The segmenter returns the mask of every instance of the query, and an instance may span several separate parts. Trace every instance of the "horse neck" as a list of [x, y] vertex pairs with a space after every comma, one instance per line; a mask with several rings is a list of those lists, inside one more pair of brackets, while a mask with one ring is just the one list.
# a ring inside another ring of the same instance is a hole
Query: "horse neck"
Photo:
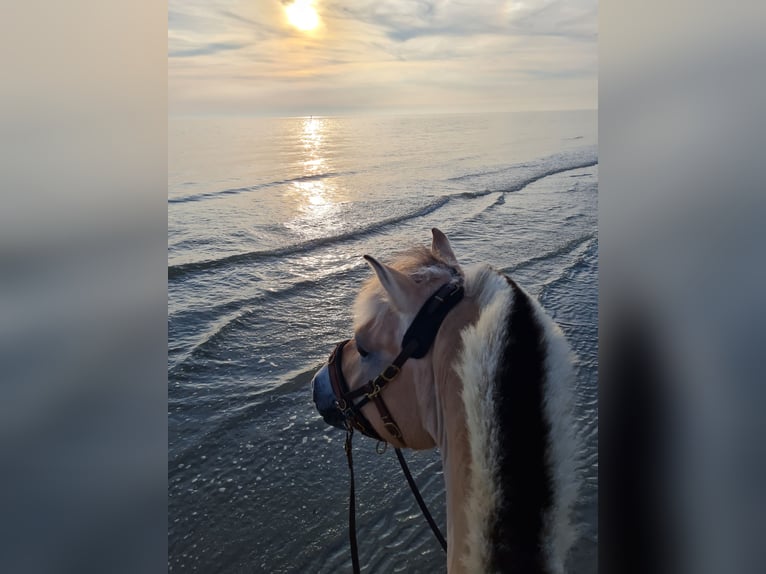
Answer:
[[448, 556], [447, 561], [449, 574], [466, 572], [464, 562], [468, 534], [472, 527], [464, 510], [464, 503], [470, 492], [471, 451], [467, 433], [465, 411], [462, 395], [462, 382], [454, 369], [455, 349], [461, 348], [460, 333], [463, 327], [475, 321], [478, 313], [475, 302], [467, 298], [451, 312], [440, 329], [440, 334], [435, 343], [433, 356], [434, 396], [426, 403], [430, 405], [431, 433], [440, 450], [445, 479], [446, 495]]
[[[471, 452], [466, 429], [465, 417], [460, 380], [450, 364], [454, 357], [454, 351], [459, 343], [459, 338], [453, 335], [459, 331], [450, 329], [449, 321], [445, 321], [444, 331], [453, 333], [452, 337], [444, 337], [435, 348], [435, 355], [452, 360], [436, 360], [434, 366], [435, 388], [437, 399], [432, 404], [438, 405], [433, 417], [436, 421], [432, 434], [441, 454], [447, 500], [447, 571], [451, 574], [465, 572], [463, 561], [466, 551], [465, 544], [471, 526], [468, 522], [463, 506], [470, 490], [470, 477], [468, 470], [471, 466]], [[465, 310], [468, 302], [463, 302], [459, 309]]]

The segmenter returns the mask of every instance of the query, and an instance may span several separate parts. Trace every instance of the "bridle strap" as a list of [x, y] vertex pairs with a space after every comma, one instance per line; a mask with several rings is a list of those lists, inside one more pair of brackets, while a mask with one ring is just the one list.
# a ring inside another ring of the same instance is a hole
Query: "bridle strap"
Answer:
[[414, 345], [409, 345], [403, 349], [390, 365], [372, 381], [363, 386], [367, 391], [363, 400], [356, 404], [356, 408], [359, 409], [370, 400], [376, 407], [384, 427], [394, 438], [398, 440], [404, 445], [404, 439], [400, 428], [394, 420], [381, 395], [383, 388], [399, 374], [403, 365], [410, 356], [414, 349]]
[[398, 459], [404, 475], [419, 506], [432, 531], [439, 542], [443, 550], [447, 552], [447, 543], [444, 537], [429, 511], [410, 472], [400, 448], [395, 448], [395, 452]]
[[355, 428], [364, 434], [379, 441], [383, 440], [362, 413], [361, 408], [368, 400], [354, 405], [353, 399], [361, 394], [356, 391], [349, 392], [341, 369], [343, 347], [350, 340], [344, 340], [338, 344], [332, 353], [328, 361], [328, 367], [330, 370], [330, 382], [336, 397], [336, 401], [339, 409], [343, 412], [347, 427]]
[[[350, 426], [346, 433], [345, 448], [350, 475], [349, 492], [349, 538], [352, 561], [353, 574], [360, 574], [360, 567], [358, 553], [358, 545], [356, 535], [355, 504], [355, 482], [353, 465], [352, 442], [354, 429]], [[400, 449], [395, 447], [395, 452], [405, 477], [420, 509], [443, 550], [447, 552], [447, 542], [429, 511], [412, 476], [405, 459]]]
[[353, 573], [360, 574], [360, 568], [358, 554], [358, 547], [356, 537], [355, 504], [355, 486], [352, 449], [353, 427], [349, 427], [346, 434], [345, 448], [350, 475], [349, 506], [349, 537], [351, 550]]
[[[338, 407], [344, 415], [347, 429], [345, 447], [350, 474], [349, 536], [354, 574], [360, 573], [356, 532], [355, 507], [355, 487], [352, 450], [353, 433], [356, 428], [366, 435], [385, 443], [361, 412], [362, 407], [371, 401], [375, 404], [385, 429], [404, 445], [403, 436], [381, 396], [382, 389], [400, 374], [403, 365], [410, 358], [422, 358], [427, 354], [435, 339], [441, 325], [449, 311], [457, 305], [463, 297], [464, 291], [460, 281], [451, 281], [438, 289], [423, 305], [403, 337], [401, 351], [390, 365], [373, 380], [352, 391], [349, 390], [342, 372], [342, 350], [348, 340], [338, 344], [329, 359], [330, 381], [337, 400]], [[396, 455], [409, 486], [422, 512], [443, 550], [447, 552], [447, 543], [427, 508], [407, 465], [400, 448], [395, 447]]]
[[[404, 444], [403, 434], [384, 402], [380, 394], [384, 387], [399, 374], [403, 365], [411, 355], [415, 346], [411, 344], [401, 351], [391, 364], [373, 380], [352, 391], [348, 391], [344, 388], [345, 380], [340, 369], [343, 348], [348, 340], [338, 343], [328, 362], [331, 372], [330, 381], [337, 399], [338, 406], [344, 414], [346, 419], [352, 426], [366, 435], [384, 442], [360, 410], [369, 402], [374, 403], [382, 420], [384, 427], [394, 438]], [[358, 402], [353, 400], [362, 397]]]
[[464, 295], [464, 289], [461, 280], [453, 280], [441, 286], [423, 305], [416, 315], [403, 337], [401, 345], [402, 349], [412, 348], [408, 356], [416, 359], [423, 358], [432, 346], [441, 325], [447, 315], [460, 301]]
[[443, 285], [427, 299], [416, 315], [403, 337], [400, 352], [391, 364], [374, 379], [352, 391], [349, 390], [342, 372], [342, 350], [348, 340], [340, 342], [333, 351], [328, 362], [331, 384], [337, 400], [338, 407], [342, 412], [347, 423], [359, 430], [364, 434], [380, 441], [384, 441], [362, 413], [362, 407], [371, 401], [375, 404], [385, 429], [396, 440], [405, 445], [403, 435], [381, 396], [381, 392], [386, 385], [399, 375], [404, 364], [410, 358], [421, 358], [425, 356], [433, 344], [442, 323], [448, 314], [463, 298], [464, 291], [461, 279], [455, 279]]

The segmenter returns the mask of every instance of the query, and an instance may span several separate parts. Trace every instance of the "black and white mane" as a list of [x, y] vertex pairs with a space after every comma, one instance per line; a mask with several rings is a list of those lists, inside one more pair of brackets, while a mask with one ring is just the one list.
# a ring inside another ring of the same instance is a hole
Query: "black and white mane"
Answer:
[[577, 534], [569, 516], [578, 493], [577, 442], [572, 408], [573, 362], [569, 348], [560, 330], [533, 299], [512, 280], [488, 266], [466, 269], [466, 293], [479, 303], [479, 319], [462, 333], [463, 349], [455, 368], [463, 384], [462, 396], [466, 412], [472, 464], [470, 491], [466, 512], [470, 525], [465, 568], [470, 572], [563, 573], [566, 556]]

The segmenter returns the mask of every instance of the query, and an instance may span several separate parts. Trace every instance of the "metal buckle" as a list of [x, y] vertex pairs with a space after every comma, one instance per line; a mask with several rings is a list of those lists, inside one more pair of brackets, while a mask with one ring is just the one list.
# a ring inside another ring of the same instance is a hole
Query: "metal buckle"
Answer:
[[[389, 443], [385, 441], [381, 440], [376, 445], [376, 454], [381, 455], [385, 453], [388, 447]], [[381, 447], [382, 444], [382, 449]]]
[[384, 425], [389, 432], [393, 436], [397, 439], [402, 439], [402, 434], [397, 424], [393, 422], [385, 422]]
[[336, 406], [341, 412], [346, 422], [350, 421], [354, 416], [354, 410], [353, 405], [348, 405], [344, 399], [336, 399]]
[[377, 383], [373, 382], [373, 390], [369, 393], [366, 394], [367, 398], [371, 400], [372, 400], [380, 394], [381, 390], [381, 388]]
[[[400, 373], [401, 369], [395, 365], [391, 364], [379, 375], [384, 381], [389, 382], [393, 380]], [[390, 369], [394, 369], [394, 373], [390, 376], [386, 374]]]

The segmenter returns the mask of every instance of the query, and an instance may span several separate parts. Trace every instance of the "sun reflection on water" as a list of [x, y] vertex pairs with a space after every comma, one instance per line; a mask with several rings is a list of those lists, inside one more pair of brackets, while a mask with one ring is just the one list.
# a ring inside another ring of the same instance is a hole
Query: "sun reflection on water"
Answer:
[[296, 217], [289, 221], [284, 225], [305, 239], [338, 233], [344, 225], [341, 192], [334, 177], [326, 149], [331, 128], [327, 119], [311, 117], [303, 119], [297, 132], [302, 176], [291, 183], [291, 193], [296, 203]]
[[324, 181], [318, 180], [320, 181], [294, 182], [295, 187], [299, 189], [307, 201], [309, 207], [312, 211], [316, 211], [314, 208], [321, 206], [326, 206], [332, 203], [329, 199], [328, 196], [331, 190], [330, 186], [326, 185]]
[[304, 174], [309, 175], [320, 173], [326, 164], [323, 154], [322, 143], [323, 145], [325, 126], [325, 120], [311, 117], [303, 120], [301, 142], [303, 145], [305, 157], [303, 161]]

